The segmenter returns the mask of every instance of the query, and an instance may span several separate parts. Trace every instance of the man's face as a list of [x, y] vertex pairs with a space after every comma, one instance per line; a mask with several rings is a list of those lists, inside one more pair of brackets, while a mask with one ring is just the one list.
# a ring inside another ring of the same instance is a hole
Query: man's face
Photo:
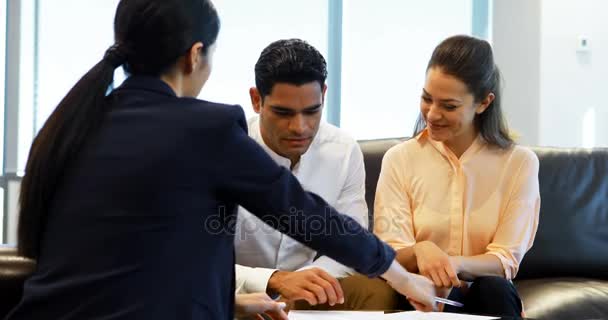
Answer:
[[250, 95], [254, 109], [260, 116], [260, 131], [265, 144], [276, 153], [291, 160], [293, 167], [299, 160], [301, 155], [307, 151], [319, 128], [321, 118], [326, 86], [322, 87], [316, 80], [299, 86], [286, 83], [276, 83], [273, 87], [270, 94], [262, 98], [256, 88], [250, 88]]

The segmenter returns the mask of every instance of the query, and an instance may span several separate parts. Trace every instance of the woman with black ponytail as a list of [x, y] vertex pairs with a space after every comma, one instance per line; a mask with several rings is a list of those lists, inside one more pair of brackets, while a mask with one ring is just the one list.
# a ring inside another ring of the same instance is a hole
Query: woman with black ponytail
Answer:
[[[102, 60], [78, 81], [56, 108], [36, 137], [31, 148], [21, 189], [18, 245], [20, 253], [37, 261], [36, 271], [25, 283], [23, 299], [6, 319], [232, 319], [234, 312], [234, 273], [233, 234], [236, 206], [240, 205], [280, 231], [326, 255], [369, 276], [383, 276], [399, 291], [409, 296], [422, 309], [432, 309], [434, 290], [429, 280], [406, 272], [394, 259], [394, 251], [350, 219], [339, 214], [316, 195], [305, 192], [289, 171], [278, 166], [247, 134], [243, 111], [239, 106], [218, 104], [196, 99], [209, 76], [214, 46], [220, 27], [218, 14], [209, 0], [120, 0], [114, 21], [115, 44], [109, 48]], [[114, 71], [121, 65], [129, 76], [119, 88], [109, 91]], [[274, 316], [284, 318], [278, 311]]]

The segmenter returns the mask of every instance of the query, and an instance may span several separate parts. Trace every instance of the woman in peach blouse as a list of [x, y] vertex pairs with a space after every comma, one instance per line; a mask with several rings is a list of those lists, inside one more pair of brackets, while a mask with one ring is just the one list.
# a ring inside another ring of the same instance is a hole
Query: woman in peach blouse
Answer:
[[455, 36], [445, 40], [435, 49], [427, 67], [425, 86], [422, 91], [420, 107], [421, 114], [416, 126], [414, 138], [390, 149], [384, 157], [376, 194], [374, 232], [397, 251], [398, 261], [409, 270], [426, 276], [450, 298], [465, 303], [463, 308], [445, 306], [444, 311], [511, 316], [519, 316], [522, 312], [521, 301], [511, 281], [516, 275], [523, 256], [532, 245], [537, 230], [540, 201], [538, 182], [538, 158], [528, 149], [514, 144], [508, 133], [501, 110], [500, 91], [500, 75], [493, 59], [492, 49], [486, 41], [467, 36]]

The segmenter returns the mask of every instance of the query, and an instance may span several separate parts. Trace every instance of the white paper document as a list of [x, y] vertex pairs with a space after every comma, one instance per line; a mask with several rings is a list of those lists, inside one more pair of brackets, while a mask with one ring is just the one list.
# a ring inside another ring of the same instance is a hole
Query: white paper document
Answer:
[[293, 310], [289, 312], [289, 319], [292, 320], [358, 320], [383, 319], [378, 317], [384, 316], [384, 312], [380, 311], [379, 312], [373, 311], [305, 311]]
[[382, 318], [377, 319], [392, 320], [479, 320], [500, 319], [497, 317], [493, 317], [481, 316], [462, 314], [442, 312], [428, 312], [428, 313], [417, 311], [410, 311], [406, 312], [393, 313], [389, 314], [384, 314]]
[[384, 314], [384, 312], [349, 311], [299, 311], [295, 310], [289, 312], [289, 319], [292, 320], [480, 320], [499, 319], [496, 317], [490, 317], [451, 313], [433, 312], [426, 313], [417, 311], [412, 311]]

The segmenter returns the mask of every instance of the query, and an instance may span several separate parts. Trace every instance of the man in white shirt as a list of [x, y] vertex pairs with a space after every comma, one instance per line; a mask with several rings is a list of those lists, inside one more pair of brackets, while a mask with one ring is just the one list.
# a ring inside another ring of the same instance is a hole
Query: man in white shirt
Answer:
[[[349, 215], [364, 227], [368, 227], [368, 211], [365, 199], [365, 174], [362, 153], [357, 142], [342, 130], [322, 121], [321, 117], [326, 89], [325, 79], [327, 75], [325, 59], [316, 49], [302, 40], [292, 39], [273, 42], [262, 53], [255, 67], [256, 87], [249, 89], [254, 110], [259, 115], [249, 120], [249, 135], [260, 144], [277, 163], [291, 170], [306, 190], [316, 193], [339, 211]], [[325, 256], [316, 258], [316, 252], [264, 224], [261, 220], [240, 207], [235, 237], [237, 293], [264, 292], [279, 296], [288, 301], [305, 300], [311, 305], [344, 303], [342, 289], [336, 278], [343, 278], [352, 274], [352, 270]]]

